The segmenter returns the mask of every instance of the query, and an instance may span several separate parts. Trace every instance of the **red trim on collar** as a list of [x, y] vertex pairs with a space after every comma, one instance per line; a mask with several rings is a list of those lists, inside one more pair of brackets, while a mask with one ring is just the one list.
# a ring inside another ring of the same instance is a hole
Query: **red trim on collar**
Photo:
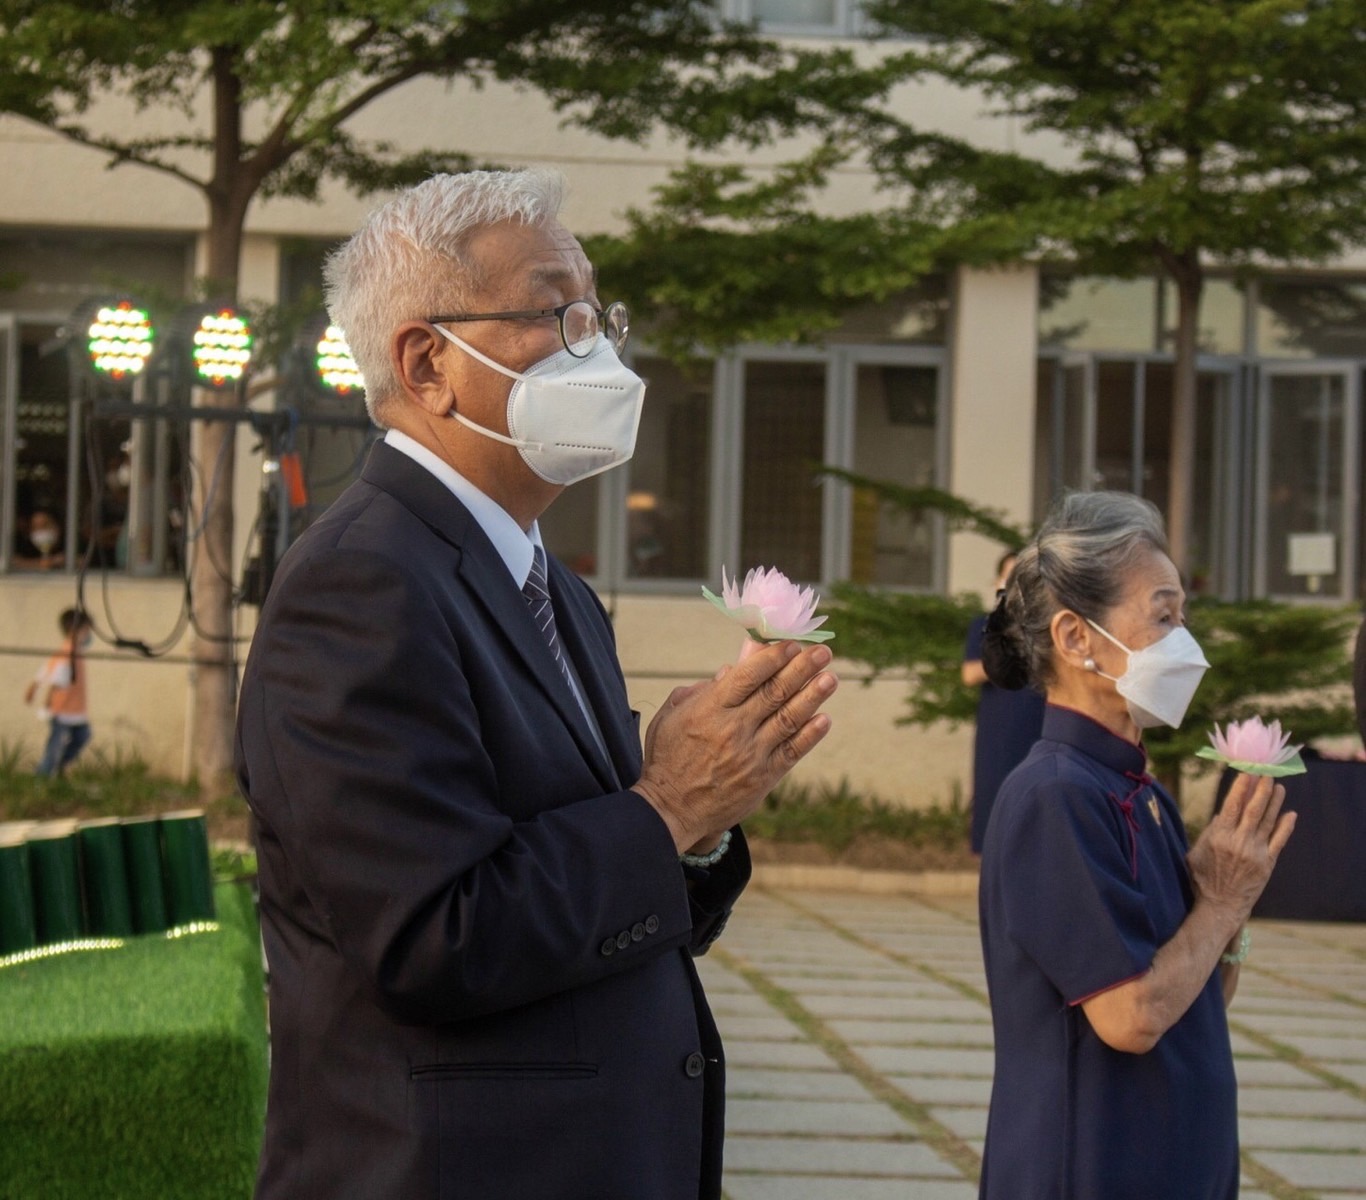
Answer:
[[1111, 793], [1107, 793], [1107, 798], [1117, 805], [1124, 817], [1128, 827], [1130, 840], [1130, 860], [1131, 875], [1136, 883], [1139, 874], [1138, 847], [1139, 822], [1135, 815], [1135, 800], [1146, 788], [1155, 783], [1154, 778], [1145, 772], [1139, 773], [1125, 771], [1124, 776], [1136, 784], [1122, 800]]

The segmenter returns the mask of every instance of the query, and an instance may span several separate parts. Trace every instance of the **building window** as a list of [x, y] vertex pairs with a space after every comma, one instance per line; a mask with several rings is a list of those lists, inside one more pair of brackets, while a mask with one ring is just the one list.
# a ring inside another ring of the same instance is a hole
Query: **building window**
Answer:
[[776, 567], [794, 580], [813, 581], [822, 578], [822, 493], [816, 468], [824, 461], [826, 363], [752, 360], [745, 363], [744, 378], [739, 561], [747, 568], [754, 566]]
[[[910, 488], [940, 485], [940, 369], [935, 365], [888, 365], [865, 363], [856, 366], [854, 429], [852, 470], [861, 476]], [[935, 589], [941, 537], [940, 522], [930, 513], [913, 513], [879, 500], [870, 489], [855, 489], [851, 501], [849, 578], [858, 583], [915, 588], [921, 590]]]
[[140, 574], [175, 573], [183, 566], [185, 466], [182, 424], [166, 421], [151, 421], [101, 412], [106, 405], [129, 402], [130, 393], [112, 394], [81, 378], [62, 341], [64, 326], [12, 319], [0, 326], [0, 382], [12, 420], [13, 434], [6, 447], [4, 477], [14, 481], [4, 496], [7, 556], [4, 563], [11, 571], [70, 570], [82, 564]]
[[1349, 369], [1318, 369], [1307, 365], [1266, 371], [1262, 381], [1262, 433], [1263, 497], [1261, 505], [1262, 586], [1267, 595], [1285, 597], [1349, 598], [1356, 590], [1345, 585], [1356, 549], [1360, 507], [1348, 501], [1360, 488], [1360, 463], [1351, 461], [1354, 449], [1346, 436], [1360, 417], [1359, 373]]
[[777, 34], [796, 34], [838, 36], [854, 35], [864, 31], [865, 27], [859, 4], [854, 0], [723, 0], [721, 8], [725, 16], [735, 20], [756, 22], [765, 32]]
[[753, 17], [766, 27], [791, 26], [806, 28], [814, 27], [825, 29], [834, 28], [841, 15], [839, 0], [750, 0], [750, 6]]
[[[60, 234], [15, 231], [0, 234], [0, 259], [6, 266], [5, 312], [0, 312], [0, 413], [3, 417], [0, 465], [0, 565], [11, 571], [72, 569], [82, 562], [144, 574], [179, 571], [185, 519], [182, 494], [185, 469], [179, 427], [168, 421], [136, 420], [107, 410], [107, 404], [135, 398], [154, 404], [159, 398], [152, 384], [114, 389], [87, 376], [69, 325], [73, 311], [92, 299], [126, 293], [142, 301], [183, 295], [190, 279], [190, 240], [84, 232]], [[58, 531], [56, 543], [43, 552], [52, 528]]]
[[822, 474], [825, 465], [908, 487], [946, 484], [945, 282], [935, 279], [924, 290], [854, 314], [820, 347], [749, 347], [713, 358], [676, 363], [649, 350], [648, 334], [632, 347], [630, 363], [648, 385], [632, 461], [565, 491], [540, 519], [547, 546], [604, 591], [695, 591], [698, 582], [719, 585], [721, 566], [735, 572], [770, 566], [807, 585], [854, 577], [878, 585], [937, 590], [946, 584], [946, 536], [937, 516], [911, 516]]
[[1326, 280], [1272, 280], [1259, 281], [1257, 288], [1256, 323], [1257, 353], [1263, 358], [1366, 358], [1366, 282]]
[[644, 355], [636, 357], [632, 366], [647, 382], [647, 400], [642, 414], [634, 456], [627, 468], [625, 576], [632, 580], [659, 579], [693, 580], [711, 577], [707, 560], [711, 507], [709, 499], [715, 374], [711, 361], [696, 361], [681, 367], [663, 358]]
[[[1202, 290], [1197, 345], [1200, 353], [1211, 355], [1237, 355], [1244, 351], [1246, 340], [1247, 288], [1229, 279], [1207, 278]], [[1175, 352], [1179, 301], [1175, 286], [1169, 279], [1159, 281], [1158, 298], [1161, 309], [1162, 336], [1160, 349], [1167, 352]]]
[[1041, 347], [1079, 351], [1092, 350], [1148, 352], [1156, 347], [1158, 326], [1157, 287], [1153, 279], [1121, 280], [1103, 277], [1068, 277], [1049, 275], [1040, 280], [1039, 342]]
[[[1054, 497], [1062, 490], [1108, 489], [1129, 491], [1153, 501], [1165, 513], [1168, 504], [1174, 371], [1171, 361], [1150, 355], [1093, 354], [1040, 361], [1036, 422], [1035, 521], [1041, 521]], [[1197, 373], [1195, 484], [1190, 550], [1191, 591], [1230, 594], [1237, 588], [1237, 573], [1231, 562], [1230, 512], [1236, 508], [1241, 480], [1237, 469], [1238, 373], [1232, 365], [1211, 361]]]

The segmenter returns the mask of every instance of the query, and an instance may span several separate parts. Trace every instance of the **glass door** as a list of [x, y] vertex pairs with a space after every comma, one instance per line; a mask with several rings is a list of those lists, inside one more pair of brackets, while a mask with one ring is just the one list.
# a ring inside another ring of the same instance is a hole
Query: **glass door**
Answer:
[[78, 457], [74, 450], [73, 401], [66, 353], [59, 321], [10, 314], [0, 317], [0, 404], [3, 417], [3, 437], [0, 447], [0, 479], [3, 483], [3, 563], [6, 570], [60, 571], [73, 562], [82, 544], [77, 479], [70, 466]]
[[1069, 354], [1059, 357], [1045, 356], [1038, 360], [1036, 380], [1035, 429], [1035, 458], [1033, 516], [1035, 524], [1041, 523], [1056, 497], [1064, 491], [1089, 489], [1095, 477], [1095, 404], [1094, 400], [1096, 365], [1091, 354]]
[[[1133, 492], [1152, 501], [1165, 515], [1169, 505], [1174, 366], [1167, 356], [1085, 354], [1053, 359], [1041, 373], [1036, 446], [1036, 489], [1047, 483], [1047, 496], [1035, 496], [1036, 519], [1041, 520], [1051, 499], [1062, 489], [1109, 489]], [[1209, 359], [1200, 364], [1197, 380], [1196, 455], [1192, 521], [1190, 586], [1193, 593], [1231, 597], [1238, 592], [1237, 529], [1246, 486], [1237, 465], [1242, 423], [1236, 365]]]
[[1356, 584], [1359, 513], [1360, 464], [1355, 450], [1360, 444], [1359, 374], [1349, 365], [1322, 362], [1264, 365], [1260, 377], [1256, 581], [1256, 594], [1285, 599], [1312, 598], [1350, 601]]
[[[1233, 365], [1207, 363], [1198, 367], [1196, 386], [1196, 438], [1189, 552], [1189, 579], [1187, 585], [1193, 595], [1215, 595], [1232, 599], [1238, 592], [1233, 538], [1243, 481], [1235, 466], [1239, 427], [1237, 372]], [[1135, 481], [1131, 489], [1155, 503], [1165, 516], [1169, 511], [1171, 439], [1175, 382], [1174, 364], [1168, 360], [1149, 360], [1137, 363]]]
[[[903, 488], [945, 487], [948, 466], [947, 376], [942, 350], [920, 348], [851, 347], [838, 352], [834, 363], [832, 412], [838, 415], [831, 429], [829, 461], [861, 476]], [[850, 579], [859, 584], [942, 592], [947, 577], [946, 528], [940, 513], [914, 512], [881, 500], [870, 488], [826, 487], [829, 553], [824, 577]]]

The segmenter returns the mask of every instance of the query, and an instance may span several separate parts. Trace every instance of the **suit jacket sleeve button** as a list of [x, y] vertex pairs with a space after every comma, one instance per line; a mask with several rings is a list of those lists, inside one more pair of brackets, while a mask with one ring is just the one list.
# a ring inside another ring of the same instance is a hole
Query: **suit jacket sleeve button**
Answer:
[[609, 937], [601, 944], [600, 951], [603, 956], [611, 956], [615, 951], [617, 947], [617, 941], [614, 937]]
[[644, 923], [638, 922], [631, 927], [631, 940], [638, 942], [644, 939], [646, 935], [646, 929]]
[[644, 925], [646, 933], [653, 934], [658, 931], [660, 923], [657, 915], [650, 915], [645, 920]]
[[625, 950], [630, 944], [632, 939], [630, 932], [625, 930], [618, 934], [615, 940], [616, 948]]
[[685, 1074], [690, 1078], [697, 1078], [703, 1074], [705, 1067], [705, 1059], [701, 1053], [695, 1052], [688, 1055], [684, 1064]]

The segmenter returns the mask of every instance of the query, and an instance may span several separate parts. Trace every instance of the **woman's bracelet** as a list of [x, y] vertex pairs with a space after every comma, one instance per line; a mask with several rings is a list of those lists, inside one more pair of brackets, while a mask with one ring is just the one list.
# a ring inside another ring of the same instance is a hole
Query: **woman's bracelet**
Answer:
[[1241, 931], [1236, 953], [1225, 953], [1221, 955], [1220, 962], [1229, 965], [1240, 965], [1247, 959], [1251, 944], [1251, 936], [1250, 931], [1245, 925]]
[[726, 854], [732, 839], [732, 832], [728, 828], [721, 836], [719, 844], [707, 854], [698, 854], [684, 853], [679, 856], [681, 863], [687, 866], [705, 868], [713, 866]]

